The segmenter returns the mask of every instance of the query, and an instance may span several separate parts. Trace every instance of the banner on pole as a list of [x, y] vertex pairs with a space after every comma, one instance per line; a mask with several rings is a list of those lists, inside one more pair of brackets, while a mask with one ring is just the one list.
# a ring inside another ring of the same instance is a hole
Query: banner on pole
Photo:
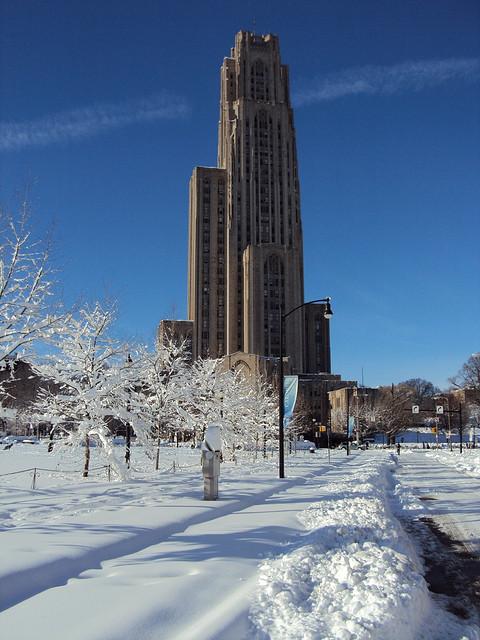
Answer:
[[284, 424], [287, 425], [292, 416], [296, 402], [298, 391], [298, 376], [294, 375], [284, 376]]
[[354, 431], [355, 425], [355, 418], [351, 416], [350, 415], [348, 422], [348, 436], [352, 435]]

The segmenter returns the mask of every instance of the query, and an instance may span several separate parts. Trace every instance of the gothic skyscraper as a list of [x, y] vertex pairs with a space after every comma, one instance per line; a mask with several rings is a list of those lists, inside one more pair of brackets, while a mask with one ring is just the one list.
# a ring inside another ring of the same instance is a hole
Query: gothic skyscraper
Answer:
[[[217, 168], [195, 167], [190, 183], [189, 267], [188, 314], [193, 323], [193, 356], [216, 357], [241, 351], [261, 356], [278, 357], [280, 353], [280, 315], [303, 303], [303, 250], [298, 169], [294, 123], [290, 101], [288, 68], [281, 63], [278, 38], [273, 35], [258, 35], [241, 30], [236, 36], [235, 45], [221, 67], [221, 89]], [[293, 371], [330, 371], [328, 324], [320, 313], [321, 327], [309, 308], [307, 315], [300, 311], [290, 316], [286, 327], [285, 348]], [[313, 323], [309, 329], [305, 324], [309, 317]]]

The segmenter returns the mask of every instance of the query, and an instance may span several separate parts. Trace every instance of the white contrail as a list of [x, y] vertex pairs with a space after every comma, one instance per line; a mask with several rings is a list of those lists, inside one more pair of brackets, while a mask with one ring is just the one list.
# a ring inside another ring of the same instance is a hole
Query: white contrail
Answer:
[[453, 59], [437, 60], [411, 61], [391, 66], [367, 66], [348, 69], [319, 79], [309, 88], [297, 92], [294, 98], [294, 103], [298, 106], [337, 99], [346, 96], [365, 94], [381, 94], [385, 95], [409, 91], [420, 91], [426, 88], [436, 86], [452, 80], [462, 80], [466, 82], [477, 82], [480, 78], [480, 58]]
[[14, 150], [30, 146], [47, 145], [69, 140], [87, 137], [113, 129], [137, 123], [178, 118], [186, 115], [189, 110], [183, 99], [171, 95], [161, 94], [156, 96], [114, 104], [100, 104], [49, 115], [42, 118], [21, 122], [0, 122], [0, 151]]

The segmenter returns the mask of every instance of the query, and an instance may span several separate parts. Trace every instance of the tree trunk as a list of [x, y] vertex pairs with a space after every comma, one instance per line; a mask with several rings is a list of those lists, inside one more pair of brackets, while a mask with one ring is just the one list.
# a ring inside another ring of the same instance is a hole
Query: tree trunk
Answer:
[[159, 467], [160, 446], [161, 441], [160, 434], [158, 435], [157, 444], [156, 459], [155, 470], [158, 471]]
[[126, 443], [125, 458], [125, 462], [127, 466], [127, 468], [130, 468], [130, 464], [131, 444], [131, 428], [129, 423], [127, 423], [126, 428]]
[[49, 435], [48, 453], [51, 453], [53, 450], [54, 442], [53, 444], [54, 428], [52, 428]]
[[87, 434], [85, 437], [85, 459], [84, 466], [83, 477], [88, 477], [89, 469], [90, 455], [89, 438]]

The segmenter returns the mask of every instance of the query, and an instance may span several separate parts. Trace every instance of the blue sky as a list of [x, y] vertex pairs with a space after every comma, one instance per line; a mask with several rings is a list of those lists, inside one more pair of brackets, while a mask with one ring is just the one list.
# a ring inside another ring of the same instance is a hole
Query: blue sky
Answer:
[[1, 0], [0, 15], [0, 201], [9, 207], [28, 184], [38, 231], [53, 224], [60, 284], [66, 302], [107, 297], [119, 299], [118, 333], [150, 340], [160, 318], [186, 316], [188, 181], [194, 165], [215, 165], [219, 94], [219, 68], [240, 28], [279, 34], [283, 62], [290, 66], [301, 180], [306, 300], [332, 295], [335, 314], [332, 324], [333, 369], [345, 378], [361, 379], [362, 367], [366, 385], [388, 384], [419, 375], [443, 387], [480, 343], [480, 5], [476, 1], [450, 0], [422, 1], [242, 2], [239, 8], [221, 1], [164, 3], [159, 1]]

